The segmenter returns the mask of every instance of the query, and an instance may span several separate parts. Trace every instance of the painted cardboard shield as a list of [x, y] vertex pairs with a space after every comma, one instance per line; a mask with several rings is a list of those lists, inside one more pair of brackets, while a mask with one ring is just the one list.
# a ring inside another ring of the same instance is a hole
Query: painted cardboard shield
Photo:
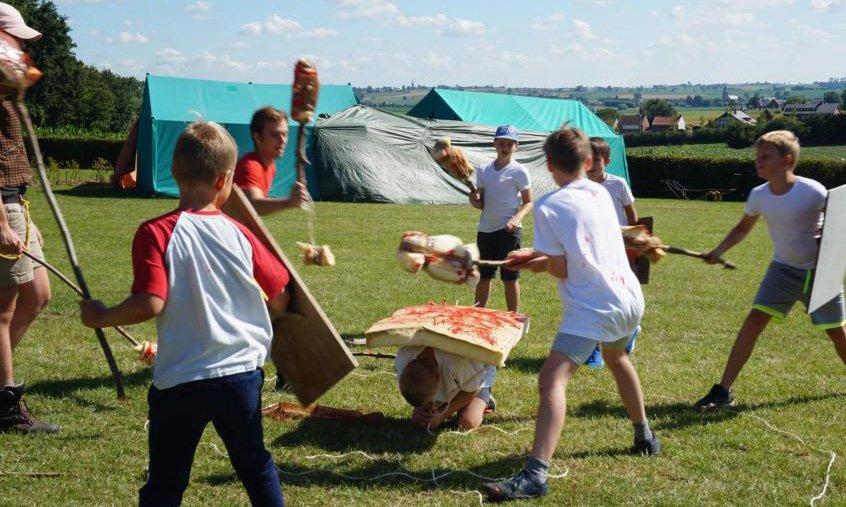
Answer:
[[825, 304], [840, 293], [843, 288], [844, 276], [846, 276], [846, 184], [828, 192], [823, 229], [808, 309], [809, 314]]

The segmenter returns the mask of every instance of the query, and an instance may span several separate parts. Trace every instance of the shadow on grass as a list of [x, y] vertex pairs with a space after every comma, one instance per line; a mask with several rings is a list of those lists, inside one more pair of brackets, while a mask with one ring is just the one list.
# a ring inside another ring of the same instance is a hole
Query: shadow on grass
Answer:
[[[438, 467], [412, 470], [404, 467], [401, 461], [386, 459], [379, 459], [360, 464], [361, 457], [352, 459], [360, 460], [353, 466], [337, 460], [325, 460], [309, 467], [277, 462], [277, 466], [283, 487], [287, 484], [329, 486], [356, 486], [369, 489], [374, 485], [405, 490], [416, 487], [418, 491], [449, 490], [478, 491], [484, 482], [511, 476], [519, 471], [526, 456], [512, 456], [466, 469]], [[197, 479], [213, 485], [237, 483], [238, 479], [234, 473], [228, 474], [214, 474]], [[464, 502], [456, 504], [474, 504], [475, 500]], [[389, 499], [384, 499], [385, 504], [391, 503]]]
[[[107, 411], [115, 410], [114, 406], [105, 405], [86, 398], [80, 393], [105, 387], [113, 389], [114, 383], [110, 374], [105, 376], [70, 379], [54, 379], [35, 382], [27, 386], [27, 393], [59, 399], [69, 399], [84, 407], [89, 407]], [[128, 374], [124, 372], [123, 379], [126, 388], [141, 386], [150, 382], [150, 370], [142, 368]], [[104, 363], [103, 368], [107, 368]]]
[[343, 453], [354, 451], [363, 451], [369, 453], [392, 453], [404, 455], [420, 453], [429, 450], [436, 442], [438, 433], [431, 434], [412, 426], [408, 419], [387, 418], [380, 424], [367, 424], [355, 422], [345, 422], [317, 419], [305, 419], [295, 429], [280, 436], [272, 443], [272, 447], [295, 447], [303, 445], [314, 446], [329, 452]]
[[[692, 403], [681, 403], [647, 404], [646, 411], [649, 418], [656, 421], [655, 428], [659, 430], [668, 430], [684, 428], [691, 426], [711, 424], [738, 417], [741, 413], [755, 411], [761, 409], [786, 407], [837, 398], [846, 397], [844, 393], [828, 393], [819, 395], [790, 397], [786, 399], [755, 404], [739, 404], [729, 409], [725, 409], [702, 412], [692, 408]], [[610, 402], [603, 400], [596, 400], [589, 403], [578, 405], [568, 409], [568, 417], [594, 418], [610, 416], [624, 418], [626, 414], [620, 402]]]
[[548, 356], [536, 357], [524, 357], [520, 356], [509, 358], [506, 362], [506, 368], [513, 369], [518, 371], [535, 375], [539, 373], [541, 368]]
[[80, 184], [71, 188], [63, 188], [55, 190], [55, 194], [78, 197], [95, 198], [147, 198], [154, 197], [168, 199], [175, 199], [164, 195], [156, 196], [149, 194], [145, 194], [135, 190], [127, 190], [116, 188], [110, 184], [105, 182], [95, 182], [91, 181]]

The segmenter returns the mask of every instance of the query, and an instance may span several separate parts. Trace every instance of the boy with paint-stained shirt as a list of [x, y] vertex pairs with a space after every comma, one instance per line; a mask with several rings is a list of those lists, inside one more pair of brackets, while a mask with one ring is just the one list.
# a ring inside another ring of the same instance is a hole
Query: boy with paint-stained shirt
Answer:
[[[469, 195], [471, 206], [482, 210], [477, 233], [477, 244], [482, 260], [503, 260], [509, 252], [521, 249], [522, 219], [531, 211], [532, 205], [531, 180], [527, 168], [512, 159], [518, 147], [518, 133], [515, 127], [507, 125], [497, 128], [493, 144], [497, 153], [496, 159], [477, 168], [477, 191]], [[517, 271], [501, 266], [499, 275], [503, 282], [507, 309], [516, 312], [519, 307], [520, 291]], [[486, 307], [489, 297], [492, 280], [497, 272], [497, 267], [480, 267], [481, 279], [475, 289], [475, 302], [477, 306]]]
[[[706, 262], [715, 263], [724, 253], [744, 239], [762, 215], [765, 219], [774, 248], [773, 257], [754, 299], [753, 305], [736, 337], [720, 382], [714, 385], [706, 396], [696, 402], [695, 407], [704, 410], [731, 406], [734, 402], [731, 387], [750, 356], [758, 338], [772, 319], [782, 321], [798, 300], [807, 307], [810, 299], [810, 285], [814, 275], [818, 250], [817, 236], [821, 227], [827, 192], [823, 185], [811, 179], [795, 175], [794, 170], [799, 159], [800, 149], [798, 139], [791, 131], [769, 131], [756, 141], [756, 174], [768, 182], [753, 189], [748, 198], [744, 215], [718, 246], [707, 254]], [[827, 334], [841, 360], [846, 364], [846, 322], [842, 284], [837, 296], [810, 314], [813, 325]]]
[[548, 272], [557, 279], [563, 310], [561, 323], [539, 376], [540, 402], [532, 451], [522, 471], [510, 479], [484, 485], [490, 500], [500, 501], [541, 496], [548, 492], [548, 469], [563, 428], [566, 411], [566, 393], [569, 381], [599, 343], [601, 344], [605, 360], [614, 375], [622, 402], [633, 425], [635, 453], [654, 455], [660, 453], [660, 444], [647, 422], [639, 378], [624, 348], [639, 324], [644, 310], [644, 301], [640, 286], [630, 267], [610, 196], [600, 185], [587, 179], [584, 172], [591, 166], [591, 151], [587, 136], [577, 129], [565, 127], [549, 135], [544, 145], [549, 171], [560, 188], [540, 198], [534, 210], [534, 252], [509, 256], [508, 263], [512, 269], [527, 269], [537, 272]]
[[400, 391], [406, 401], [413, 406], [412, 421], [416, 426], [430, 430], [436, 428], [452, 415], [457, 413], [457, 424], [464, 429], [474, 429], [479, 427], [487, 410], [493, 410], [493, 400], [490, 393], [496, 374], [496, 367], [488, 365], [430, 347], [406, 346], [399, 349], [395, 361], [395, 365]]
[[248, 229], [219, 211], [230, 195], [237, 151], [234, 140], [219, 124], [200, 122], [188, 126], [175, 143], [172, 172], [181, 192], [178, 209], [141, 224], [131, 246], [134, 278], [131, 295], [117, 306], [106, 308], [101, 301], [81, 301], [82, 324], [95, 328], [138, 323], [155, 317], [159, 341], [149, 394], [149, 470], [146, 483], [140, 490], [140, 506], [179, 505], [189, 481], [195, 450], [207, 424], [211, 421], [225, 444], [232, 463], [253, 505], [280, 506], [284, 504], [276, 465], [264, 445], [261, 411], [262, 369], [272, 337], [271, 316], [280, 316], [287, 306], [289, 274], [283, 265]]

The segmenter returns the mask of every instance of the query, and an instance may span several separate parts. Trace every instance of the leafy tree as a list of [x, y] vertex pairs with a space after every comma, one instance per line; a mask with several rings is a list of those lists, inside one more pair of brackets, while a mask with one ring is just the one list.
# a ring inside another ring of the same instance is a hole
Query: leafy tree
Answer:
[[824, 94], [823, 98], [823, 102], [828, 103], [839, 103], [841, 102], [841, 98], [837, 92], [833, 91], [829, 91]]
[[67, 18], [59, 14], [54, 3], [48, 0], [5, 0], [19, 10], [28, 24], [43, 34], [42, 39], [28, 44], [26, 48], [33, 58], [35, 64], [44, 74], [42, 78], [27, 94], [28, 107], [37, 126], [75, 126], [125, 132], [140, 110], [142, 83], [135, 78], [118, 76], [108, 70], [99, 70], [78, 60], [74, 53], [75, 44], [71, 38]]
[[726, 143], [729, 147], [737, 149], [744, 148], [752, 145], [758, 137], [758, 130], [755, 126], [733, 120], [726, 128], [725, 131]]
[[606, 123], [609, 125], [613, 125], [614, 121], [618, 119], [620, 115], [618, 108], [601, 108], [596, 111], [596, 115]]
[[841, 94], [841, 101], [845, 106], [846, 104], [846, 89], [844, 89]]
[[787, 105], [788, 104], [803, 104], [806, 102], [806, 98], [804, 96], [795, 94], [794, 95], [790, 95], [786, 100]]
[[642, 116], [645, 115], [649, 119], [650, 123], [655, 116], [669, 116], [673, 117], [677, 116], [677, 112], [673, 106], [666, 100], [662, 99], [648, 99], [641, 104], [639, 112]]

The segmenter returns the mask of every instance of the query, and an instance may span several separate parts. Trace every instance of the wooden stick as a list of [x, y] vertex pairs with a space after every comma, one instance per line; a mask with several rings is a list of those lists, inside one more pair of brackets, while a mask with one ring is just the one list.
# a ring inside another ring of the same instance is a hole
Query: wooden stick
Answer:
[[[81, 291], [83, 299], [91, 299], [90, 292], [81, 270], [71, 236], [49, 182], [44, 164], [42, 155], [30, 116], [21, 96], [14, 101], [20, 117], [26, 128], [36, 161], [37, 169], [43, 185], [46, 198], [60, 230], [73, 271]], [[115, 361], [114, 356], [102, 330], [97, 328], [95, 334], [102, 349], [113, 378], [118, 399], [126, 399], [123, 377]]]
[[307, 185], [305, 166], [309, 162], [306, 155], [305, 148], [305, 133], [306, 127], [304, 123], [299, 123], [299, 127], [297, 135], [296, 165], [297, 175], [297, 182]]
[[380, 359], [395, 359], [397, 355], [391, 354], [380, 353], [372, 352], [353, 352], [351, 355], [361, 357], [368, 357]]
[[[35, 262], [41, 265], [62, 281], [75, 292], [82, 297], [84, 297], [82, 290], [65, 275], [45, 260], [37, 257], [25, 249], [23, 254]], [[136, 340], [121, 326], [115, 326], [114, 329], [125, 338], [135, 347], [139, 346], [141, 344]]]
[[501, 260], [497, 261], [491, 260], [473, 260], [473, 264], [480, 267], [496, 267], [505, 265], [508, 262], [505, 260]]
[[[684, 248], [662, 245], [658, 247], [669, 253], [684, 255], [702, 259], [707, 258], [706, 254]], [[738, 267], [734, 264], [721, 258], [717, 258], [717, 262], [723, 265], [725, 269], [730, 269], [734, 270]]]

